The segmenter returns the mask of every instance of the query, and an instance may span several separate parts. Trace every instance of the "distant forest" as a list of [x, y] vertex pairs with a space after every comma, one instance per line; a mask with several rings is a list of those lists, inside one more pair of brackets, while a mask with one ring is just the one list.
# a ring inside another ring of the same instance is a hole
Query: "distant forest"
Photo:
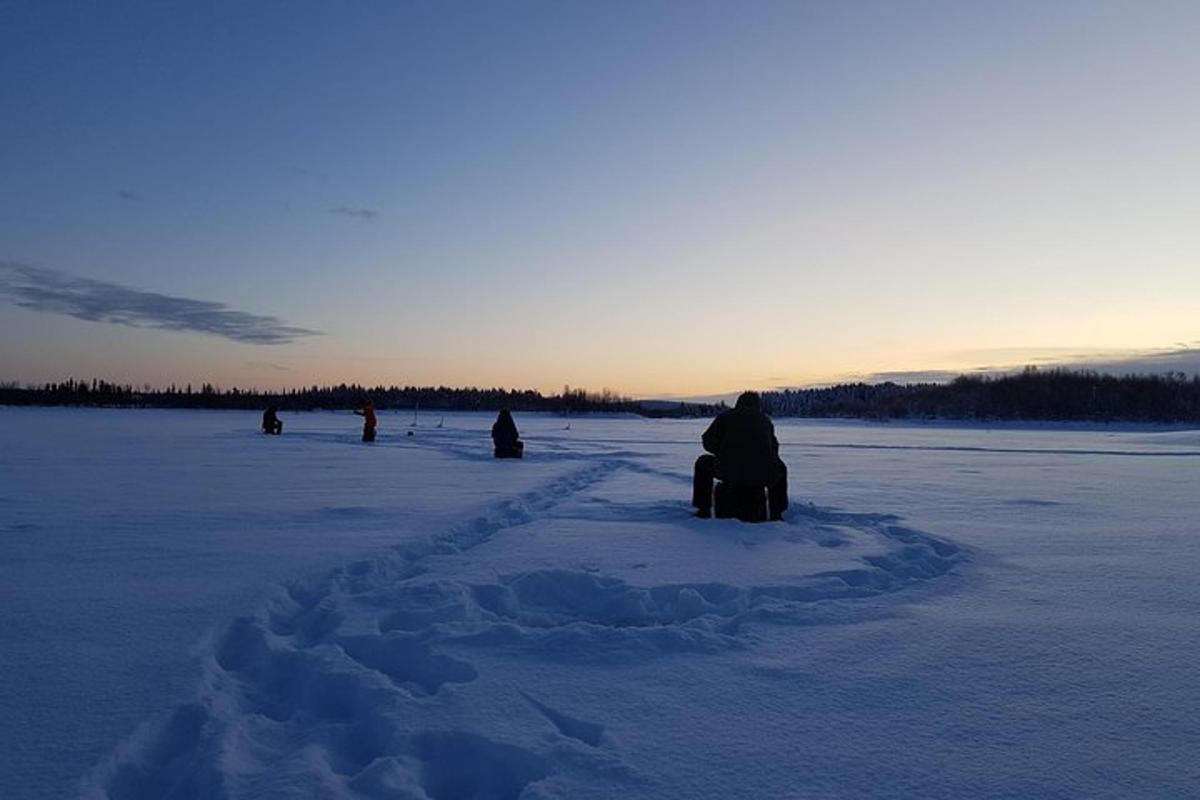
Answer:
[[1030, 366], [1018, 374], [994, 377], [961, 376], [946, 384], [850, 384], [818, 389], [789, 390], [763, 393], [764, 409], [776, 417], [1057, 421], [1131, 421], [1165, 423], [1200, 422], [1200, 378], [1177, 373], [1118, 377], [1086, 371], [1042, 370]]
[[351, 384], [312, 387], [275, 392], [234, 388], [222, 389], [208, 383], [160, 388], [114, 383], [99, 379], [83, 380], [70, 379], [62, 382], [37, 385], [0, 384], [0, 405], [120, 407], [211, 409], [263, 409], [272, 404], [282, 410], [340, 410], [358, 408], [368, 397], [378, 409], [465, 411], [495, 411], [504, 407], [514, 411], [545, 411], [561, 413], [622, 412], [677, 416], [705, 416], [714, 413], [714, 406], [679, 403], [664, 409], [646, 410], [639, 402], [606, 389], [598, 393], [566, 386], [560, 394], [546, 395], [536, 391], [481, 388], [366, 386]]
[[[1200, 378], [1179, 374], [1117, 377], [1084, 371], [1041, 370], [1031, 367], [1018, 374], [992, 377], [961, 376], [946, 384], [846, 384], [825, 388], [763, 392], [764, 409], [774, 417], [954, 420], [1200, 422]], [[337, 385], [270, 392], [234, 388], [222, 389], [206, 384], [160, 388], [75, 379], [40, 385], [0, 384], [0, 405], [245, 409], [261, 409], [274, 404], [281, 410], [334, 410], [356, 408], [368, 396], [378, 409], [494, 411], [506, 407], [515, 411], [543, 411], [559, 413], [624, 412], [656, 417], [710, 417], [726, 408], [726, 404], [639, 401], [606, 390], [596, 393], [566, 386], [560, 394], [545, 395], [533, 390], [434, 387]]]

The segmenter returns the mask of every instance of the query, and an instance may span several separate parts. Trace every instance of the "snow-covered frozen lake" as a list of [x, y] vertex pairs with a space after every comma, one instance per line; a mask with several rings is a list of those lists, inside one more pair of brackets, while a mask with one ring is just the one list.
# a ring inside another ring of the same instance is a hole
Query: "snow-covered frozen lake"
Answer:
[[284, 436], [262, 437], [251, 412], [0, 409], [0, 798], [305, 798], [1167, 798], [1200, 796], [1200, 581], [1200, 432], [1123, 429], [1001, 428], [778, 421], [794, 505], [781, 525], [691, 519], [688, 481], [705, 421], [663, 421], [516, 415], [528, 448], [525, 462], [493, 461], [486, 433], [493, 415], [427, 415], [408, 437], [411, 414], [382, 414], [377, 444], [358, 443], [359, 419], [344, 413], [283, 414]]

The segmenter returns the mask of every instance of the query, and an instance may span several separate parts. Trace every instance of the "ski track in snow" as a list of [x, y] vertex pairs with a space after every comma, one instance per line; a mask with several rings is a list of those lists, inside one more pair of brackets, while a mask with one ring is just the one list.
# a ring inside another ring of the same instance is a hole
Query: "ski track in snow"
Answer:
[[[690, 478], [643, 464], [644, 454], [620, 451], [587, 457], [577, 451], [540, 453], [539, 460], [571, 459], [587, 465], [444, 532], [285, 586], [257, 614], [236, 619], [212, 641], [200, 693], [164, 718], [142, 728], [84, 780], [83, 796], [119, 800], [139, 798], [341, 797], [454, 799], [581, 796], [594, 786], [632, 788], [647, 780], [625, 765], [602, 724], [574, 716], [539, 699], [536, 685], [514, 686], [509, 690], [546, 723], [541, 737], [490, 738], [462, 723], [470, 703], [459, 694], [482, 676], [472, 651], [552, 663], [631, 664], [658, 658], [687, 658], [754, 646], [753, 626], [764, 624], [846, 624], [887, 614], [883, 599], [900, 591], [918, 589], [965, 563], [967, 552], [947, 540], [904, 527], [895, 516], [792, 507], [784, 534], [835, 549], [846, 544], [845, 529], [874, 537], [886, 547], [851, 569], [814, 573], [786, 584], [741, 586], [718, 582], [638, 586], [592, 569], [534, 569], [485, 582], [451, 580], [431, 573], [439, 558], [467, 553], [502, 532], [535, 521], [565, 501], [624, 470], [688, 483]], [[593, 520], [667, 523], [685, 513], [678, 504], [636, 505], [596, 502]], [[444, 440], [438, 448], [465, 458], [482, 458], [476, 450]]]

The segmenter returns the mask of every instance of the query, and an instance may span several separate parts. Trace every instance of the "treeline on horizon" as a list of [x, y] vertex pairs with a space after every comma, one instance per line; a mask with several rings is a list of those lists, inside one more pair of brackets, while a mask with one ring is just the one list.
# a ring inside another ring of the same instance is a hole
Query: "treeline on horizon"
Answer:
[[[1000, 376], [961, 376], [946, 384], [853, 383], [821, 388], [762, 392], [764, 410], [775, 417], [852, 418], [883, 420], [930, 419], [1052, 421], [1200, 422], [1200, 378], [1182, 374], [1111, 376], [1088, 371], [1044, 370], [1028, 367], [1022, 373]], [[87, 381], [71, 379], [62, 382], [37, 385], [0, 384], [0, 405], [232, 409], [262, 409], [274, 404], [281, 410], [340, 410], [357, 408], [368, 396], [380, 410], [495, 411], [499, 409], [561, 413], [623, 412], [652, 417], [707, 417], [726, 409], [726, 404], [634, 400], [606, 389], [598, 393], [566, 386], [560, 394], [545, 395], [535, 390], [359, 385], [314, 386], [277, 392], [219, 388], [209, 384], [142, 388], [95, 379]]]
[[660, 416], [712, 416], [715, 407], [705, 404], [678, 403], [663, 409], [645, 410], [640, 402], [605, 389], [598, 393], [566, 386], [560, 394], [545, 395], [535, 390], [465, 387], [366, 386], [345, 383], [332, 386], [317, 386], [279, 391], [246, 390], [238, 388], [222, 389], [209, 383], [159, 388], [116, 383], [98, 379], [85, 380], [70, 379], [61, 382], [36, 385], [0, 384], [0, 405], [260, 410], [272, 405], [283, 411], [339, 410], [359, 408], [367, 398], [380, 410], [496, 411], [504, 407], [514, 411], [543, 411], [561, 413], [626, 412]]
[[1200, 422], [1200, 376], [1189, 377], [1182, 373], [1116, 376], [1093, 372], [1029, 367], [1017, 374], [998, 376], [960, 376], [945, 384], [845, 384], [827, 388], [774, 391], [763, 393], [764, 410], [776, 417], [858, 418], [887, 420], [927, 419], [1050, 421], [1154, 422], [1159, 423]]

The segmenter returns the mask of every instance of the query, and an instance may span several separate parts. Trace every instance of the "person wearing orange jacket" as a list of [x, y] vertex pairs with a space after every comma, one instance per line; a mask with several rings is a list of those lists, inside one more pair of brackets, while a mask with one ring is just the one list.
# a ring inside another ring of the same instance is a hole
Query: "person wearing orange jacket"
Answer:
[[362, 408], [354, 410], [354, 414], [364, 417], [364, 424], [362, 438], [362, 442], [373, 442], [375, 439], [377, 420], [373, 404], [369, 399], [364, 401]]

